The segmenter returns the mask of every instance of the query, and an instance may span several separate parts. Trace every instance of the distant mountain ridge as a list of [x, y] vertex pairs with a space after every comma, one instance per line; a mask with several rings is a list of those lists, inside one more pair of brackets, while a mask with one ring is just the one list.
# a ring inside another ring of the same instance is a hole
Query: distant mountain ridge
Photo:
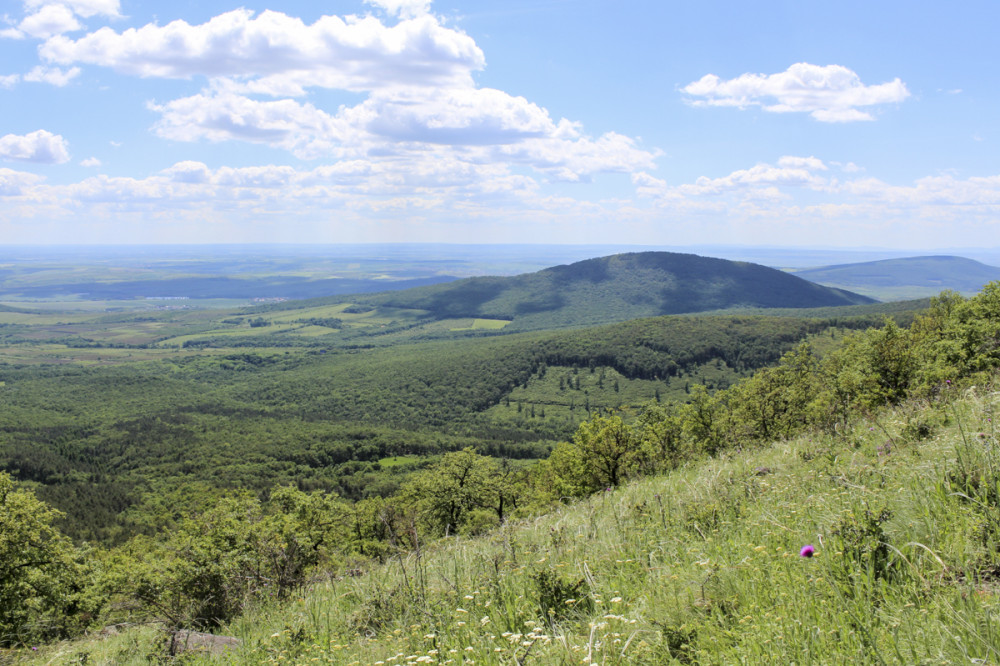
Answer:
[[755, 264], [670, 252], [643, 252], [612, 255], [549, 268], [537, 272], [508, 277], [475, 277], [437, 285], [356, 297], [357, 302], [377, 306], [426, 310], [437, 319], [474, 317], [511, 320], [508, 330], [525, 330], [608, 323], [643, 317], [745, 307], [762, 308], [797, 308], [850, 305], [872, 303], [873, 299], [846, 291], [821, 286], [782, 271]]
[[988, 282], [1000, 279], [1000, 267], [991, 266], [965, 257], [940, 255], [913, 257], [828, 266], [795, 271], [795, 275], [823, 285], [852, 290], [885, 300], [893, 297], [910, 298], [935, 295], [944, 290], [952, 290], [969, 295], [976, 293]]

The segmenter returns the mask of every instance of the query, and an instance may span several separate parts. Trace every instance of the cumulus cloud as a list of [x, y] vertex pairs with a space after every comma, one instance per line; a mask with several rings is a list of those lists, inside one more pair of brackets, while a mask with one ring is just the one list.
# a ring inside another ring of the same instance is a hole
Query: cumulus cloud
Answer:
[[758, 242], [766, 236], [785, 243], [822, 237], [830, 230], [825, 239], [836, 244], [843, 241], [845, 233], [876, 235], [881, 242], [906, 228], [910, 241], [916, 241], [918, 232], [935, 239], [952, 225], [960, 225], [967, 240], [995, 227], [997, 213], [1000, 209], [1000, 176], [962, 178], [949, 174], [921, 178], [910, 184], [891, 184], [875, 178], [854, 175], [862, 169], [837, 169], [838, 177], [831, 174], [830, 166], [817, 158], [788, 156], [779, 159], [775, 165], [763, 163], [719, 177], [704, 176], [687, 183], [671, 184], [646, 172], [633, 173], [632, 181], [638, 195], [654, 202], [656, 209], [714, 224], [724, 225], [732, 235], [738, 231], [746, 242]]
[[18, 135], [10, 134], [0, 137], [0, 159], [47, 164], [60, 164], [69, 161], [68, 144], [62, 136], [53, 134], [45, 130], [39, 130], [25, 135]]
[[41, 177], [31, 173], [20, 172], [5, 168], [0, 168], [0, 196], [11, 197], [23, 195], [27, 189], [39, 184], [44, 180]]
[[769, 186], [822, 188], [827, 185], [827, 179], [813, 172], [828, 168], [817, 158], [805, 158], [788, 156], [780, 159], [777, 166], [761, 163], [747, 169], [737, 170], [724, 177], [716, 178], [700, 177], [692, 184], [681, 186], [681, 191], [686, 194], [699, 195], [716, 194], [738, 190], [748, 189], [752, 190]]
[[94, 176], [75, 183], [51, 185], [38, 176], [0, 168], [0, 223], [44, 214], [49, 219], [76, 220], [83, 210], [92, 220], [188, 222], [201, 230], [211, 220], [237, 231], [244, 220], [280, 220], [284, 230], [300, 221], [315, 232], [344, 233], [358, 219], [393, 223], [403, 239], [432, 225], [439, 229], [479, 219], [507, 222], [523, 232], [526, 219], [541, 233], [567, 233], [589, 223], [615, 223], [615, 229], [642, 228], [652, 235], [669, 227], [673, 239], [691, 241], [687, 229], [715, 230], [741, 242], [801, 242], [823, 236], [833, 244], [851, 238], [883, 239], [907, 229], [912, 241], [939, 238], [943, 231], [973, 235], [993, 232], [1000, 203], [1000, 176], [961, 178], [955, 175], [934, 176], [896, 185], [872, 178], [839, 181], [844, 174], [835, 164], [812, 157], [791, 156], [716, 176], [672, 184], [645, 171], [633, 171], [632, 181], [638, 193], [653, 198], [655, 206], [641, 206], [629, 200], [589, 202], [542, 194], [538, 181], [506, 163], [461, 161], [446, 147], [428, 143], [429, 159], [346, 159], [304, 170], [282, 165], [212, 168], [201, 162], [181, 162], [145, 178]]
[[807, 113], [820, 122], [847, 122], [873, 120], [873, 115], [861, 108], [904, 101], [910, 94], [901, 79], [876, 85], [864, 85], [857, 74], [848, 68], [837, 65], [819, 66], [806, 63], [797, 63], [780, 73], [768, 75], [747, 73], [731, 80], [723, 80], [711, 73], [681, 89], [690, 97], [689, 102], [696, 106], [732, 106], [742, 108], [757, 106], [766, 111], [778, 113]]
[[451, 164], [492, 161], [528, 166], [546, 174], [552, 180], [578, 181], [598, 172], [628, 172], [638, 168], [654, 168], [655, 153], [638, 147], [632, 139], [612, 132], [595, 139], [584, 135], [580, 126], [565, 119], [553, 120], [547, 111], [523, 98], [492, 89], [467, 88], [394, 91], [374, 94], [356, 107], [342, 107], [334, 116], [312, 105], [292, 100], [259, 101], [229, 91], [224, 88], [150, 107], [162, 115], [154, 130], [162, 137], [180, 141], [207, 140], [211, 141], [240, 140], [261, 143], [288, 150], [302, 159], [409, 159], [414, 165], [426, 159], [441, 160], [442, 150], [452, 152]]
[[55, 35], [80, 30], [83, 26], [76, 18], [72, 10], [64, 5], [60, 4], [49, 4], [43, 6], [35, 13], [28, 16], [19, 23], [18, 29], [25, 34], [40, 39], [47, 39]]
[[76, 14], [83, 17], [88, 17], [99, 15], [115, 18], [120, 16], [120, 0], [56, 0], [24, 0], [25, 9], [29, 11], [41, 10], [54, 5], [61, 5], [71, 10]]
[[12, 75], [4, 75], [0, 76], [0, 87], [9, 89], [14, 87], [21, 80], [21, 76], [18, 74], [14, 74]]
[[66, 85], [81, 72], [80, 68], [74, 67], [67, 70], [63, 70], [57, 67], [51, 67], [37, 66], [23, 76], [23, 81], [32, 82], [47, 83], [58, 87], [62, 87]]
[[241, 9], [222, 14], [198, 26], [180, 20], [161, 26], [151, 24], [119, 33], [106, 26], [75, 41], [62, 35], [51, 38], [39, 49], [43, 59], [63, 65], [79, 63], [110, 67], [121, 73], [146, 77], [189, 78], [194, 76], [219, 77], [257, 77], [265, 87], [270, 76], [288, 77], [297, 89], [312, 86], [360, 91], [407, 85], [437, 86], [471, 82], [471, 71], [483, 68], [484, 56], [473, 40], [462, 32], [442, 27], [434, 16], [427, 15], [386, 26], [375, 18], [324, 16], [310, 25], [280, 12], [266, 11], [255, 17], [252, 11]]
[[210, 182], [211, 177], [211, 173], [207, 165], [203, 163], [194, 161], [182, 161], [161, 172], [171, 181], [182, 183], [202, 184]]
[[411, 18], [427, 14], [430, 10], [430, 0], [365, 0], [369, 4], [381, 8], [391, 15], [406, 18]]
[[154, 127], [157, 134], [164, 138], [180, 141], [193, 141], [204, 139], [215, 142], [230, 140], [238, 140], [266, 144], [287, 150], [304, 159], [337, 155], [346, 135], [345, 123], [309, 104], [301, 104], [293, 100], [260, 101], [226, 92], [207, 92], [201, 94], [172, 101], [163, 105], [151, 104], [150, 109], [161, 113], [161, 118]]
[[85, 159], [80, 162], [80, 166], [91, 168], [92, 167], [98, 167], [102, 165], [101, 160], [95, 157], [91, 157]]
[[[32, 74], [32, 80], [69, 81], [83, 64], [107, 67], [125, 75], [178, 79], [207, 78], [200, 92], [175, 99], [151, 101], [146, 106], [160, 116], [152, 129], [157, 136], [174, 141], [246, 141], [288, 151], [299, 159], [325, 162], [309, 172], [273, 166], [236, 170], [213, 170], [201, 162], [181, 162], [149, 179], [91, 178], [69, 195], [112, 204], [116, 195], [127, 201], [191, 201], [193, 196], [218, 197], [217, 201], [291, 201], [292, 193], [304, 201], [351, 201], [354, 207], [426, 208], [467, 205], [472, 210], [484, 201], [518, 201], [535, 196], [544, 181], [583, 182], [600, 173], [628, 173], [655, 169], [659, 151], [646, 149], [635, 139], [612, 131], [589, 136], [580, 123], [556, 116], [528, 99], [476, 85], [472, 74], [485, 66], [485, 56], [470, 36], [442, 24], [426, 0], [369, 0], [381, 16], [323, 16], [311, 24], [277, 11], [232, 10], [195, 26], [183, 21], [121, 30], [105, 27], [75, 39], [65, 34], [53, 34], [38, 50], [46, 67]], [[306, 98], [320, 88], [362, 94], [360, 101], [331, 108]], [[90, 11], [97, 11], [99, 0], [90, 0]], [[79, 16], [79, 3], [67, 5]], [[119, 6], [103, 5], [106, 13]]]
[[561, 133], [565, 136], [577, 131], [559, 128], [546, 111], [522, 97], [516, 97], [495, 89], [454, 88], [442, 90], [435, 94], [398, 94], [374, 97], [363, 111], [371, 117], [366, 128], [374, 134], [397, 141], [412, 141], [456, 145], [489, 145], [514, 143], [525, 139], [549, 136]]

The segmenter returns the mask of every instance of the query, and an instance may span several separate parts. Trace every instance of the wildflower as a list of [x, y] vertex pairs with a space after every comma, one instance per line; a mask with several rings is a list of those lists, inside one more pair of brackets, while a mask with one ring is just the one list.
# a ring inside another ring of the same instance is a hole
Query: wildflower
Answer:
[[813, 545], [804, 545], [800, 551], [800, 556], [806, 558], [812, 558], [815, 552], [815, 549]]

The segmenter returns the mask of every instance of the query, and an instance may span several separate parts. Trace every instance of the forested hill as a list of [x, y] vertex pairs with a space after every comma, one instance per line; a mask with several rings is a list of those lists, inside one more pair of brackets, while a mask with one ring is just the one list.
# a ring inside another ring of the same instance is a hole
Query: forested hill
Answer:
[[921, 256], [895, 259], [829, 266], [796, 271], [796, 275], [820, 284], [859, 291], [866, 294], [881, 296], [895, 296], [901, 298], [913, 298], [937, 295], [940, 291], [948, 289], [969, 295], [979, 291], [987, 283], [1000, 278], [1000, 267], [987, 265], [967, 258], [955, 256]]
[[508, 330], [526, 330], [600, 324], [651, 316], [708, 311], [738, 307], [795, 308], [849, 305], [874, 302], [870, 298], [842, 290], [825, 287], [761, 265], [677, 253], [644, 252], [613, 255], [550, 268], [538, 272], [509, 277], [475, 277], [444, 284], [358, 297], [356, 301], [373, 305], [425, 310], [436, 318], [477, 317], [512, 320]]

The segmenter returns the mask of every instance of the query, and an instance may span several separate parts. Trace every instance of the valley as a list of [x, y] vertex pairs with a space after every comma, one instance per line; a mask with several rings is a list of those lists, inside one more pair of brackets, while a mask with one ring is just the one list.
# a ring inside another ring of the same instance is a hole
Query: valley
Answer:
[[[598, 493], [710, 462], [814, 431], [834, 450], [866, 420], [910, 397], [938, 403], [942, 386], [981, 380], [994, 367], [992, 353], [975, 340], [991, 335], [992, 295], [884, 303], [811, 284], [773, 269], [670, 253], [629, 253], [507, 278], [473, 278], [391, 292], [215, 307], [103, 311], [95, 301], [62, 310], [52, 302], [8, 303], [0, 314], [0, 479], [19, 497], [57, 511], [33, 528], [46, 531], [63, 576], [72, 570], [100, 582], [61, 596], [105, 624], [151, 621], [179, 628], [222, 629], [247, 636], [256, 613], [299, 613], [286, 596], [304, 585], [304, 574], [340, 576], [345, 567], [375, 568], [451, 538], [488, 538], [513, 521], [533, 521]], [[662, 512], [660, 522], [680, 520], [702, 537], [722, 529], [719, 517], [734, 497]], [[42, 594], [32, 601], [60, 618], [48, 636], [76, 636], [81, 616]], [[567, 603], [569, 578], [539, 570], [532, 573], [543, 603]], [[580, 615], [557, 613], [549, 631], [565, 631], [614, 591], [591, 586]], [[272, 566], [285, 559], [295, 567], [272, 603], [261, 599], [263, 580], [285, 580]], [[897, 428], [935, 429], [936, 418], [915, 405]], [[190, 586], [210, 560], [215, 592], [204, 598]], [[323, 634], [313, 625], [308, 635], [349, 642], [350, 627]], [[377, 637], [397, 620], [356, 621]], [[960, 339], [977, 357], [949, 357], [950, 341]], [[259, 582], [222, 591], [232, 575]], [[378, 611], [412, 624], [402, 609]], [[278, 640], [274, 649], [306, 654]], [[923, 436], [888, 434], [892, 442]], [[149, 654], [141, 647], [123, 662]], [[656, 299], [637, 298], [644, 288]]]

